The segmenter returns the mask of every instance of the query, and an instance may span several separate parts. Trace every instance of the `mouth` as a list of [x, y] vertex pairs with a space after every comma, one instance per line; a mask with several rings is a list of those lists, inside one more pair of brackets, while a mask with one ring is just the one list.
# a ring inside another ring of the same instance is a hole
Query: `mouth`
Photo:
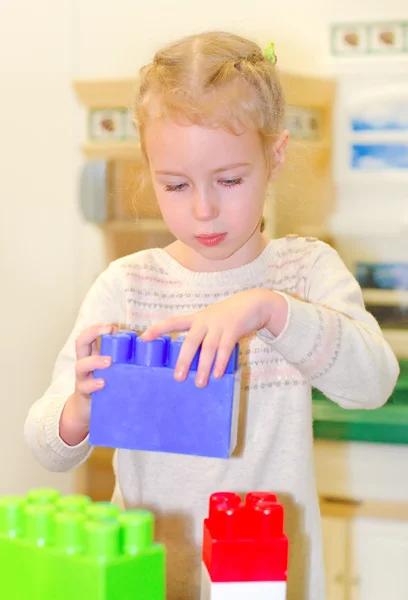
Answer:
[[204, 234], [196, 236], [195, 237], [196, 240], [201, 244], [208, 247], [211, 246], [215, 246], [219, 245], [222, 241], [224, 241], [227, 236], [227, 233], [222, 233], [218, 234]]

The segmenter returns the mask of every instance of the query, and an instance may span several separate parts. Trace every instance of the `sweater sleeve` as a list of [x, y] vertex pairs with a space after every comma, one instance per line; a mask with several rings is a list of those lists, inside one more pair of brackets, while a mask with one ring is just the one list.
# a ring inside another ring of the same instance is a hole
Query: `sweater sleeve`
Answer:
[[305, 300], [283, 293], [288, 303], [288, 319], [283, 331], [276, 339], [264, 329], [260, 333], [286, 360], [296, 367], [310, 383], [343, 408], [355, 409], [379, 407], [385, 403], [392, 393], [399, 374], [398, 362], [391, 348], [384, 338], [376, 319], [366, 311], [360, 287], [335, 250], [322, 242], [314, 242], [315, 246], [305, 284]]
[[88, 442], [88, 437], [76, 446], [68, 446], [59, 435], [59, 420], [66, 401], [73, 392], [75, 387], [75, 366], [76, 360], [75, 341], [80, 332], [93, 324], [102, 323], [118, 323], [124, 320], [124, 309], [123, 302], [118, 294], [116, 279], [117, 271], [113, 263], [106, 271], [99, 276], [84, 299], [73, 329], [57, 358], [54, 368], [50, 385], [42, 397], [33, 404], [27, 416], [24, 428], [25, 440], [40, 463], [46, 468], [53, 471], [68, 471], [78, 466], [86, 460], [91, 453], [92, 449]]

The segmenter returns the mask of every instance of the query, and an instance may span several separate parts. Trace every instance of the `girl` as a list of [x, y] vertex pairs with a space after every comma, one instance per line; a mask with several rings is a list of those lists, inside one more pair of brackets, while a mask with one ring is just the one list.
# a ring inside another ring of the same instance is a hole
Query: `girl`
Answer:
[[260, 489], [276, 491], [285, 507], [286, 529], [291, 544], [287, 600], [323, 600], [325, 596], [319, 511], [313, 471], [311, 386], [315, 386], [344, 408], [376, 408], [387, 402], [398, 376], [398, 364], [373, 317], [366, 312], [358, 284], [332, 248], [316, 240], [294, 236], [269, 241], [263, 234], [262, 212], [268, 183], [276, 177], [284, 159], [288, 133], [281, 130], [285, 104], [274, 61], [267, 60], [255, 43], [227, 33], [208, 33], [186, 38], [157, 53], [152, 63], [141, 70], [135, 113], [143, 151], [164, 220], [177, 240], [165, 249], [149, 249], [113, 262], [94, 284], [83, 303], [75, 327], [58, 358], [49, 390], [31, 408], [25, 427], [26, 440], [43, 466], [58, 472], [75, 468], [87, 459], [91, 451], [88, 440], [91, 394], [105, 384], [92, 376], [94, 369], [109, 367], [109, 360], [95, 352], [97, 336], [114, 331], [114, 323], [143, 333], [146, 341], [168, 332], [188, 331], [175, 372], [176, 380], [183, 381], [199, 344], [202, 349], [196, 384], [205, 387], [216, 352], [214, 375], [220, 378], [236, 341], [240, 341], [243, 373], [239, 441], [235, 455], [228, 461], [146, 452], [116, 451], [114, 463], [116, 482], [113, 500], [126, 507], [147, 506], [157, 515], [157, 538], [166, 544], [168, 555], [168, 600], [192, 600], [199, 597], [201, 531], [210, 493], [222, 489], [241, 492]]

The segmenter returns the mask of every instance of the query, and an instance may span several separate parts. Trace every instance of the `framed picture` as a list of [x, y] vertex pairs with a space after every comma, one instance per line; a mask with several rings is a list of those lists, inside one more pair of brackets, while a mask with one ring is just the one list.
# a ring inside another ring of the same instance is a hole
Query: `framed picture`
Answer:
[[285, 127], [290, 131], [292, 139], [300, 139], [315, 140], [320, 137], [321, 123], [321, 114], [318, 109], [308, 108], [297, 106], [288, 106], [286, 112], [286, 120]]
[[368, 29], [366, 24], [340, 24], [332, 26], [331, 48], [333, 55], [360, 55], [365, 54], [368, 50]]
[[362, 288], [389, 290], [408, 290], [408, 263], [378, 263], [356, 262], [356, 278]]
[[408, 142], [406, 143], [353, 143], [351, 146], [351, 168], [354, 170], [364, 171], [395, 170], [408, 170]]
[[331, 30], [331, 53], [336, 56], [357, 56], [368, 55], [408, 53], [408, 22], [404, 21], [382, 22], [368, 22], [359, 23], [340, 23], [332, 25]]
[[358, 105], [353, 107], [350, 112], [350, 129], [354, 132], [408, 132], [408, 97], [403, 97], [389, 98], [384, 93], [383, 97], [377, 97], [368, 101], [363, 103], [359, 102]]
[[405, 50], [405, 27], [403, 23], [385, 23], [383, 24], [374, 24], [369, 27], [369, 51], [376, 53], [393, 53], [397, 52], [400, 53]]
[[117, 108], [119, 109], [99, 109], [91, 110], [89, 116], [89, 138], [92, 140], [122, 140], [125, 136], [125, 116], [126, 110]]

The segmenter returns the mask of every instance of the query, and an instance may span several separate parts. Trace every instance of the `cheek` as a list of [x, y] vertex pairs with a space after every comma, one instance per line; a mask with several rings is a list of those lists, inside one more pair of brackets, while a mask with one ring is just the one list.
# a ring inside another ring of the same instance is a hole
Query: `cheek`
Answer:
[[183, 203], [181, 198], [179, 198], [174, 194], [167, 193], [162, 190], [156, 190], [156, 196], [162, 217], [172, 232], [175, 233], [183, 229], [183, 223], [185, 226], [187, 219], [185, 208], [185, 203]]
[[242, 222], [243, 226], [252, 224], [257, 222], [262, 214], [265, 198], [264, 190], [256, 186], [243, 186], [235, 198], [233, 202], [229, 203], [227, 197], [225, 205], [229, 207], [228, 211], [230, 215], [235, 221]]

